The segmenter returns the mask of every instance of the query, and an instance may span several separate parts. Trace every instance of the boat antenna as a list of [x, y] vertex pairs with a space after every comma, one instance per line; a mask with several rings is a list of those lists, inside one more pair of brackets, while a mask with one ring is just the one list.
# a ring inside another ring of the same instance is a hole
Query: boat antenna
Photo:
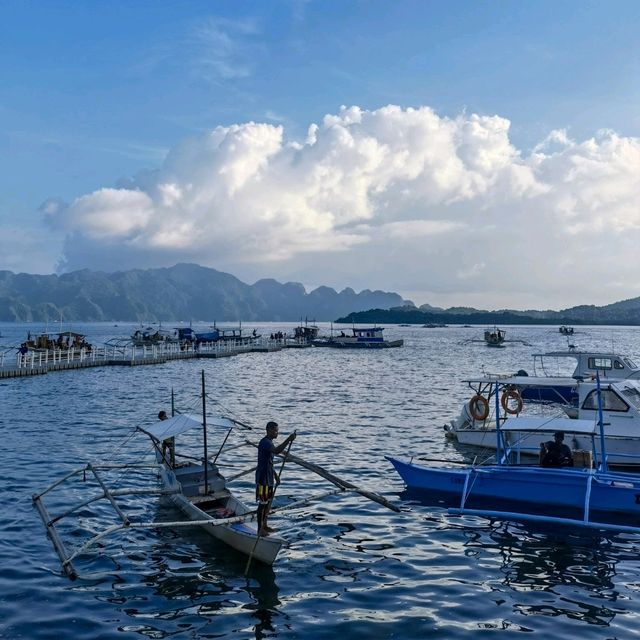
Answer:
[[175, 403], [174, 390], [172, 386], [171, 391], [171, 411], [172, 417], [175, 416]]
[[501, 460], [502, 456], [501, 451], [501, 440], [500, 417], [500, 413], [499, 409], [500, 405], [499, 398], [499, 383], [496, 379], [495, 394], [495, 405], [496, 427], [496, 461], [497, 465], [501, 465]]
[[602, 472], [607, 472], [607, 463], [605, 447], [604, 426], [602, 404], [601, 387], [599, 371], [597, 369], [596, 372], [597, 398], [598, 400], [598, 417], [600, 438], [601, 456], [601, 461], [600, 466]]
[[202, 369], [201, 376], [202, 393], [203, 429], [203, 441], [204, 463], [204, 477], [205, 495], [209, 493], [208, 472], [208, 456], [207, 439], [206, 416], [206, 404], [205, 381], [205, 373]]

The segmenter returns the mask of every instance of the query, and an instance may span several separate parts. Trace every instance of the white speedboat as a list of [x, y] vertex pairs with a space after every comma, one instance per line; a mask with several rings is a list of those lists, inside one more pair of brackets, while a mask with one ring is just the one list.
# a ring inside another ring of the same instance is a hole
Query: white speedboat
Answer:
[[[570, 404], [575, 404], [577, 400], [576, 380], [594, 380], [597, 373], [603, 381], [631, 379], [640, 380], [640, 369], [634, 361], [628, 357], [612, 352], [581, 351], [575, 348], [564, 350], [533, 354], [533, 374], [527, 384], [519, 389], [524, 401], [545, 402], [556, 402]], [[518, 376], [528, 376], [527, 372], [522, 369], [518, 371]], [[536, 385], [536, 378], [541, 382]]]
[[[510, 426], [503, 434], [510, 446], [518, 445], [523, 455], [539, 455], [540, 442], [524, 435], [527, 417], [551, 421], [561, 419], [567, 423], [561, 430], [570, 431], [571, 417], [595, 422], [598, 416], [596, 381], [574, 381], [577, 403], [568, 419], [566, 413], [541, 416], [525, 409], [520, 390], [528, 384], [543, 385], [544, 379], [518, 376], [507, 377], [490, 377], [466, 381], [475, 393], [469, 402], [464, 403], [460, 415], [445, 427], [447, 436], [463, 444], [492, 449], [497, 447], [495, 417], [496, 413], [507, 415], [503, 423]], [[604, 435], [609, 464], [621, 466], [637, 466], [640, 462], [640, 381], [629, 380], [603, 381], [601, 393], [604, 422]], [[587, 438], [576, 432], [568, 444], [575, 450], [590, 449], [591, 445]], [[500, 398], [496, 398], [495, 389], [497, 381], [503, 390]], [[547, 379], [551, 386], [557, 383], [558, 379]], [[522, 424], [523, 432], [516, 431], [516, 424]]]

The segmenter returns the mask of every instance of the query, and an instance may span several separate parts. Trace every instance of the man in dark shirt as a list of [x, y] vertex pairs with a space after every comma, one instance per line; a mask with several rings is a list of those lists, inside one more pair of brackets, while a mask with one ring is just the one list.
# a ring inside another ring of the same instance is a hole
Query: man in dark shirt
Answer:
[[544, 467], [558, 467], [573, 466], [573, 460], [570, 448], [563, 443], [564, 437], [564, 432], [556, 432], [554, 435], [554, 441], [549, 441], [540, 445], [540, 465]]
[[257, 513], [257, 523], [259, 535], [264, 536], [273, 531], [267, 524], [267, 519], [274, 493], [275, 486], [280, 480], [274, 469], [274, 455], [281, 453], [289, 443], [297, 437], [295, 431], [291, 434], [279, 445], [275, 446], [273, 441], [278, 437], [278, 424], [273, 421], [269, 421], [266, 426], [266, 436], [261, 439], [258, 446], [258, 460], [255, 477], [256, 487], [256, 500], [258, 504]]

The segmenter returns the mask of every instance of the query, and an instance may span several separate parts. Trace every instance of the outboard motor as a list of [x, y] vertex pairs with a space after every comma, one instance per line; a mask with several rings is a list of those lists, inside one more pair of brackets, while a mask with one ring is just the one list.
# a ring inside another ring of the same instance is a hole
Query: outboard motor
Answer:
[[467, 401], [462, 404], [459, 416], [448, 424], [444, 426], [446, 433], [446, 437], [453, 439], [457, 439], [456, 432], [459, 430], [467, 429], [472, 427], [474, 423], [474, 419], [471, 415], [469, 407], [470, 402]]

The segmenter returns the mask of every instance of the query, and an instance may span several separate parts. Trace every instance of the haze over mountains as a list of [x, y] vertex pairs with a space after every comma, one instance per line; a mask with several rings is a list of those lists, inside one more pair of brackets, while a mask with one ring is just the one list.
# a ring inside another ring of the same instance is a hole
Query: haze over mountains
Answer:
[[424, 304], [419, 308], [396, 293], [364, 290], [359, 293], [350, 288], [337, 292], [331, 288], [322, 286], [308, 292], [301, 283], [280, 283], [272, 279], [263, 279], [250, 286], [232, 275], [194, 264], [178, 264], [172, 267], [111, 273], [82, 270], [60, 275], [34, 275], [0, 270], [0, 321], [53, 321], [63, 318], [67, 321], [252, 321], [298, 321], [303, 318], [320, 321], [396, 323], [499, 323], [504, 324], [555, 323], [640, 325], [640, 297], [600, 307], [583, 305], [560, 311], [512, 310], [490, 311], [459, 307], [443, 309]]

